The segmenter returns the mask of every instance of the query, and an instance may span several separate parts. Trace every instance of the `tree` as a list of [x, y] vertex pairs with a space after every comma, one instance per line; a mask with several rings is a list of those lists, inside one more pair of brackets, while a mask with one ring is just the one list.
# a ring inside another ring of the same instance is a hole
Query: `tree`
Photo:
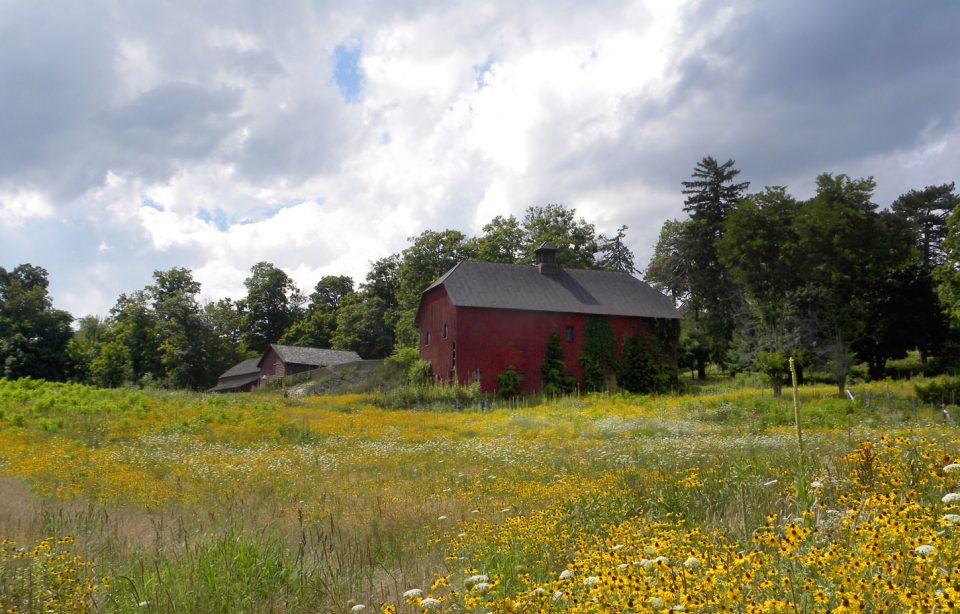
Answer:
[[343, 275], [335, 276], [329, 275], [321, 278], [316, 285], [313, 292], [310, 296], [310, 302], [307, 310], [310, 314], [317, 311], [334, 312], [339, 308], [343, 298], [354, 291], [354, 283], [351, 277]]
[[197, 300], [201, 287], [200, 283], [193, 279], [192, 272], [188, 269], [176, 267], [166, 271], [154, 271], [154, 283], [146, 288], [152, 298], [159, 339], [159, 352], [165, 382], [169, 387], [180, 388], [203, 389], [214, 383], [219, 372], [213, 359], [214, 333]]
[[305, 314], [285, 331], [280, 339], [280, 343], [292, 345], [325, 348], [331, 346], [332, 338], [336, 329], [337, 315], [344, 298], [354, 292], [352, 277], [342, 276], [325, 276], [316, 285], [310, 297], [310, 302]]
[[353, 350], [365, 359], [382, 358], [389, 354], [394, 344], [393, 334], [384, 319], [388, 308], [381, 297], [355, 293], [345, 296], [337, 315], [336, 329], [331, 340], [333, 349]]
[[243, 310], [243, 302], [225, 298], [214, 302], [208, 302], [203, 306], [204, 317], [209, 326], [211, 338], [212, 368], [212, 373], [220, 374], [243, 359], [251, 355], [242, 342]]
[[916, 347], [925, 348], [924, 352], [939, 349], [948, 333], [947, 320], [940, 308], [931, 274], [922, 264], [915, 264], [901, 269], [892, 271], [870, 290], [866, 298], [866, 311], [863, 332], [855, 341], [853, 345], [858, 359], [867, 362], [871, 379], [883, 378], [887, 359], [905, 358], [908, 351]]
[[579, 360], [584, 372], [584, 385], [587, 390], [602, 390], [607, 388], [608, 378], [615, 373], [617, 368], [616, 339], [609, 317], [603, 316], [588, 316], [585, 327], [583, 344]]
[[624, 241], [628, 228], [625, 224], [618, 228], [616, 235], [609, 238], [601, 234], [598, 238], [598, 253], [597, 264], [602, 270], [625, 272], [631, 274], [636, 272], [633, 252], [625, 245]]
[[750, 330], [747, 335], [734, 335], [734, 344], [740, 365], [755, 367], [770, 377], [775, 397], [780, 395], [788, 357], [796, 349], [793, 344], [795, 337], [787, 327], [789, 320], [785, 317], [791, 295], [799, 286], [796, 257], [798, 239], [793, 225], [800, 206], [782, 187], [767, 187], [763, 191], [740, 200], [727, 215], [723, 236], [717, 243], [717, 251], [721, 264], [726, 267], [735, 281], [742, 287], [747, 299], [744, 310], [748, 319], [753, 317], [757, 323], [746, 323]]
[[471, 241], [476, 258], [482, 261], [511, 264], [519, 262], [524, 254], [524, 232], [516, 218], [511, 215], [505, 218], [499, 215], [482, 227], [483, 234]]
[[10, 272], [0, 266], [0, 376], [8, 378], [27, 377], [61, 380], [67, 376], [69, 368], [66, 351], [67, 345], [72, 335], [70, 325], [73, 319], [68, 312], [53, 308], [48, 292], [48, 274], [44, 268], [28, 264], [21, 264]]
[[685, 228], [689, 221], [666, 220], [660, 230], [658, 241], [655, 247], [653, 255], [644, 274], [645, 279], [655, 288], [674, 299], [675, 304], [682, 304], [686, 302], [690, 292], [690, 251], [685, 244], [689, 235]]
[[530, 263], [534, 260], [533, 252], [542, 242], [549, 242], [557, 247], [557, 263], [560, 267], [589, 269], [595, 267], [595, 254], [598, 249], [594, 226], [582, 218], [576, 218], [576, 209], [569, 209], [560, 204], [549, 204], [545, 206], [532, 206], [528, 208], [521, 225], [523, 231], [525, 255], [521, 262]]
[[270, 344], [278, 341], [286, 330], [300, 316], [300, 309], [303, 298], [293, 281], [285, 272], [268, 262], [259, 262], [252, 267], [250, 276], [244, 281], [247, 293], [244, 303], [244, 317], [243, 321], [244, 341], [248, 349], [258, 353], [266, 351]]
[[909, 259], [909, 244], [896, 225], [876, 213], [876, 206], [871, 200], [875, 184], [872, 178], [853, 179], [843, 174], [835, 176], [825, 173], [817, 177], [817, 194], [801, 206], [795, 219], [794, 227], [799, 244], [797, 270], [806, 289], [802, 317], [818, 322], [821, 339], [820, 347], [825, 349], [833, 366], [840, 394], [844, 392], [854, 342], [863, 334], [867, 320], [870, 295], [890, 272], [904, 266]]
[[79, 382], [90, 382], [90, 366], [98, 354], [100, 343], [108, 337], [110, 330], [105, 321], [98, 316], [89, 315], [77, 319], [77, 328], [67, 345], [66, 351], [70, 365], [70, 379]]
[[[118, 298], [116, 305], [111, 309], [108, 321], [112, 334], [107, 337], [107, 343], [114, 342], [126, 348], [125, 356], [128, 363], [128, 369], [122, 369], [131, 378], [127, 381], [138, 382], [144, 379], [162, 379], [162, 372], [156, 316], [151, 308], [148, 294], [143, 289], [129, 294], [121, 294]], [[121, 354], [117, 350], [114, 355]], [[103, 356], [102, 349], [99, 356]]]
[[720, 364], [724, 364], [735, 326], [736, 316], [741, 309], [742, 297], [740, 289], [725, 266], [719, 260], [717, 245], [722, 239], [727, 215], [742, 197], [749, 185], [748, 181], [735, 184], [734, 180], [740, 172], [732, 159], [722, 164], [708, 156], [699, 161], [692, 174], [692, 180], [683, 182], [682, 193], [686, 195], [684, 209], [691, 217], [683, 229], [684, 235], [680, 244], [684, 252], [684, 258], [689, 264], [686, 271], [689, 296], [683, 306], [684, 315], [696, 321], [703, 332], [709, 348], [710, 359]]
[[643, 336], [635, 334], [624, 338], [621, 356], [621, 364], [618, 377], [618, 383], [621, 387], [629, 392], [640, 394], [666, 391], [666, 381], [661, 375], [662, 370], [659, 353], [652, 340]]
[[941, 244], [947, 233], [946, 217], [960, 204], [960, 197], [955, 192], [954, 182], [937, 186], [929, 186], [920, 191], [912, 190], [898, 197], [891, 206], [891, 210], [909, 225], [915, 246], [919, 249], [921, 265], [928, 269], [942, 264], [945, 257]]
[[440, 232], [428, 230], [415, 237], [410, 237], [412, 244], [402, 251], [402, 259], [397, 270], [397, 308], [386, 315], [394, 334], [396, 344], [402, 347], [414, 347], [419, 341], [414, 322], [421, 295], [426, 288], [448, 270], [457, 264], [473, 255], [473, 246], [463, 233], [451, 229]]
[[541, 370], [544, 386], [544, 393], [550, 395], [564, 395], [576, 390], [576, 379], [566, 371], [566, 364], [564, 358], [564, 353], [559, 333], [555, 328], [549, 335], [545, 353], [544, 363]]

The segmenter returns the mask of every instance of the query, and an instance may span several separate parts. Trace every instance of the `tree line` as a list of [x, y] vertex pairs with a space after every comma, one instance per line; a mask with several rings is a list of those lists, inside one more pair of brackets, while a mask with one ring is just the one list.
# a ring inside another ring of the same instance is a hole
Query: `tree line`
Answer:
[[771, 186], [749, 194], [749, 183], [737, 181], [740, 173], [732, 159], [722, 164], [710, 156], [697, 163], [690, 180], [683, 183], [686, 219], [665, 221], [646, 273], [647, 281], [674, 298], [684, 315], [680, 343], [686, 361], [704, 378], [710, 362], [730, 371], [749, 370], [766, 373], [777, 395], [786, 377], [788, 357], [795, 357], [799, 368], [830, 371], [842, 393], [853, 364], [866, 363], [869, 378], [884, 378], [887, 361], [916, 350], [923, 366], [931, 371], [955, 368], [960, 360], [960, 201], [953, 183], [908, 191], [883, 210], [873, 201], [875, 183], [872, 177], [860, 178], [824, 173], [816, 178], [816, 194], [806, 201], [792, 197], [785, 186]]
[[[710, 363], [730, 372], [749, 370], [765, 373], [778, 395], [787, 375], [787, 357], [795, 357], [801, 377], [812, 369], [831, 373], [842, 392], [853, 365], [865, 362], [870, 378], [883, 378], [887, 362], [915, 350], [926, 371], [943, 371], [960, 365], [960, 201], [953, 183], [908, 191], [883, 210], [873, 200], [875, 180], [828, 173], [817, 176], [815, 196], [804, 201], [792, 197], [785, 186], [770, 186], [752, 193], [733, 162], [704, 157], [682, 185], [685, 219], [665, 221], [652, 257], [643, 274], [647, 281], [673, 298], [683, 315], [678, 361], [704, 377]], [[545, 240], [557, 245], [560, 266], [638, 272], [622, 225], [612, 234], [601, 234], [572, 208], [553, 204], [529, 207], [521, 218], [497, 215], [473, 238], [457, 230], [425, 231], [412, 238], [404, 250], [375, 261], [360, 284], [347, 275], [329, 275], [319, 280], [308, 295], [281, 269], [266, 261], [254, 264], [244, 282], [245, 296], [200, 304], [200, 285], [185, 267], [155, 272], [150, 285], [119, 297], [107, 316], [74, 317], [51, 304], [46, 270], [28, 263], [0, 272], [0, 376], [73, 380], [108, 386], [131, 384], [203, 389], [215, 383], [218, 374], [244, 358], [259, 355], [272, 343], [354, 350], [364, 358], [379, 358], [419, 344], [414, 318], [421, 292], [450, 267], [467, 258], [504, 263], [533, 263], [533, 250]]]
[[346, 274], [322, 277], [306, 295], [282, 269], [266, 261], [254, 264], [244, 282], [245, 296], [200, 303], [201, 285], [186, 267], [154, 272], [152, 282], [141, 289], [121, 295], [105, 317], [90, 315], [76, 319], [65, 311], [54, 308], [48, 292], [48, 273], [43, 268], [24, 263], [10, 271], [0, 268], [0, 377], [26, 377], [80, 381], [110, 388], [129, 384], [178, 388], [203, 389], [215, 384], [218, 375], [244, 358], [261, 355], [271, 343], [353, 350], [365, 358], [381, 358], [401, 349], [417, 347], [419, 337], [413, 320], [422, 291], [449, 268], [466, 258], [505, 263], [533, 263], [533, 249], [546, 240], [558, 247], [557, 261], [561, 266], [635, 272], [633, 252], [625, 245], [626, 225], [609, 235], [598, 234], [594, 225], [561, 204], [528, 207], [523, 217], [495, 216], [475, 238], [456, 230], [426, 231], [409, 239], [409, 245], [401, 251], [371, 263], [369, 271], [359, 284]]

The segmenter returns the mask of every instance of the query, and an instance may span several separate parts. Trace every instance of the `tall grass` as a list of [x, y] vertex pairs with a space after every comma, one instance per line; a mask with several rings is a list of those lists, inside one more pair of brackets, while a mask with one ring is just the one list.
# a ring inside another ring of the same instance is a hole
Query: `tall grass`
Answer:
[[[599, 587], [623, 565], [644, 559], [647, 546], [677, 557], [686, 548], [704, 560], [757, 551], [757, 560], [769, 556], [758, 535], [782, 536], [788, 523], [820, 528], [810, 544], [827, 544], [844, 533], [828, 512], [876, 514], [864, 498], [889, 491], [933, 514], [952, 513], [939, 500], [953, 482], [939, 468], [958, 458], [958, 442], [936, 412], [917, 404], [911, 384], [867, 385], [854, 402], [834, 398], [832, 387], [801, 387], [804, 448], [798, 461], [793, 404], [759, 389], [740, 388], [700, 395], [648, 397], [614, 394], [486, 403], [476, 391], [434, 387], [410, 388], [391, 398], [375, 394], [296, 398], [265, 395], [215, 396], [130, 390], [102, 391], [80, 386], [0, 381], [0, 535], [31, 551], [50, 537], [65, 559], [84, 562], [83, 586], [95, 587], [70, 603], [107, 611], [347, 611], [355, 605], [420, 612], [422, 599], [432, 594], [447, 611], [503, 610], [520, 601], [529, 612], [542, 608], [530, 596], [535, 589], [568, 591], [560, 602], [546, 601], [543, 609], [587, 609], [592, 597], [582, 579], [597, 574]], [[29, 612], [41, 594], [54, 594], [25, 569], [54, 569], [43, 560], [6, 557], [0, 570], [0, 603]], [[800, 567], [792, 554], [766, 559], [763, 573]], [[565, 568], [577, 572], [577, 587], [553, 585]], [[882, 435], [903, 432], [906, 443], [879, 444]], [[812, 498], [804, 500], [793, 485], [803, 475]], [[917, 526], [903, 540], [932, 539]], [[797, 600], [798, 609], [814, 610], [815, 603]], [[417, 588], [423, 594], [404, 599], [404, 592]], [[902, 551], [902, 544], [890, 536], [889, 547]], [[835, 601], [843, 590], [826, 586]], [[764, 594], [784, 597], [783, 586]]]

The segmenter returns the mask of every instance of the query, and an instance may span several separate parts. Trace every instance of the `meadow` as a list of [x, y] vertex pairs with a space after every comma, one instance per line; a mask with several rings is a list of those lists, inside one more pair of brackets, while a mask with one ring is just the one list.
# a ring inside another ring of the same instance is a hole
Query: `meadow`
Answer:
[[617, 612], [650, 611], [743, 612], [949, 611], [960, 608], [960, 444], [956, 424], [937, 409], [918, 403], [911, 383], [879, 383], [855, 387], [856, 400], [836, 399], [833, 386], [801, 387], [802, 449], [798, 442], [792, 401], [759, 389], [717, 386], [692, 395], [650, 397], [598, 395], [547, 400], [529, 407], [507, 404], [447, 411], [384, 409], [373, 394], [284, 398], [277, 394], [217, 396], [0, 380], [0, 612], [217, 612]]

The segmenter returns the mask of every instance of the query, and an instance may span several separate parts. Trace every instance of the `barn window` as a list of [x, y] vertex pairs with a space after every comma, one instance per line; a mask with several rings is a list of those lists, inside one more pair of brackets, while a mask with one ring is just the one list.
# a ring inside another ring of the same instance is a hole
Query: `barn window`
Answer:
[[448, 325], [445, 323], [444, 322], [443, 329], [443, 338], [446, 339], [448, 338]]
[[426, 331], [425, 338], [425, 345], [429, 346], [431, 339], [431, 335], [430, 331]]
[[574, 340], [574, 328], [571, 324], [565, 327], [565, 337], [566, 341], [571, 342]]

